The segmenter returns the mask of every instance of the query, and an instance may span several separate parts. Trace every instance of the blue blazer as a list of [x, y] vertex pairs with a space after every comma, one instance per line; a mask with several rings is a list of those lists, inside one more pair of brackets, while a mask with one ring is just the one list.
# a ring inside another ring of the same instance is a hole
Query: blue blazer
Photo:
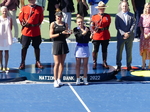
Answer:
[[115, 22], [115, 26], [117, 30], [117, 38], [119, 39], [123, 39], [123, 37], [125, 33], [125, 32], [129, 32], [129, 33], [131, 37], [129, 37], [133, 39], [134, 38], [133, 33], [133, 32], [135, 25], [135, 20], [134, 15], [130, 12], [127, 13], [127, 26], [124, 21], [124, 16], [122, 11], [120, 11], [120, 12], [116, 14]]

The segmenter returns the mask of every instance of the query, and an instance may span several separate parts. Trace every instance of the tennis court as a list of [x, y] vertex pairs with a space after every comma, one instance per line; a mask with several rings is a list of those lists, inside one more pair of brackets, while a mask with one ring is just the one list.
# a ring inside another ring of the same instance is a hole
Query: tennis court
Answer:
[[[149, 105], [150, 101], [149, 92], [150, 92], [149, 87], [150, 81], [136, 81], [132, 80], [132, 81], [125, 80], [121, 82], [116, 81], [116, 79], [112, 79], [112, 80], [96, 82], [91, 82], [90, 85], [84, 86], [86, 85], [76, 86], [75, 82], [65, 82], [65, 85], [59, 88], [54, 88], [52, 82], [44, 82], [25, 80], [26, 81], [0, 83], [0, 97], [1, 101], [0, 102], [1, 112], [59, 112], [99, 112], [139, 112], [143, 111], [148, 112], [150, 109]], [[20, 52], [21, 46], [18, 42], [12, 45], [12, 50], [10, 50], [10, 54], [9, 67], [15, 69], [19, 67], [20, 61]], [[44, 65], [44, 63], [53, 63], [53, 57], [52, 59], [51, 49], [52, 43], [48, 42], [49, 43], [41, 43], [41, 61]], [[116, 42], [111, 42], [109, 46], [108, 64], [115, 67]], [[139, 43], [134, 41], [133, 50], [133, 61], [132, 65], [140, 67], [141, 63], [141, 58], [138, 51]], [[35, 63], [33, 48], [29, 46], [29, 48], [26, 60], [26, 65], [30, 65]], [[75, 44], [71, 43], [68, 43], [70, 49], [72, 49], [70, 53], [68, 54], [66, 59], [66, 63], [68, 62], [75, 63], [74, 57], [72, 53]], [[5, 74], [1, 74], [1, 80], [10, 75]], [[125, 66], [125, 53], [123, 53], [123, 66]], [[101, 53], [99, 53], [98, 63], [101, 63]], [[92, 58], [91, 56], [88, 63], [92, 63]], [[119, 73], [116, 77], [120, 77]]]

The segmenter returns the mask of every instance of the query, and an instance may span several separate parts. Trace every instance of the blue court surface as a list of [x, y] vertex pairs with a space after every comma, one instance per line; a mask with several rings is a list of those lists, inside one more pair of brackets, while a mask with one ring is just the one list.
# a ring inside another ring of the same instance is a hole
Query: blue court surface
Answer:
[[150, 101], [149, 92], [150, 94], [149, 84], [127, 84], [123, 83], [125, 84], [92, 84], [88, 86], [74, 86], [76, 85], [69, 86], [66, 84], [65, 86], [58, 88], [54, 88], [52, 84], [1, 84], [0, 89], [0, 102], [1, 112], [87, 112], [85, 111], [92, 112], [149, 112], [150, 108], [149, 105]]
[[[150, 107], [149, 105], [150, 101], [150, 97], [149, 95], [150, 91], [149, 87], [150, 81], [125, 81], [119, 82], [114, 79], [111, 80], [98, 82], [93, 82], [88, 85], [84, 85], [76, 86], [74, 82], [65, 82], [65, 85], [59, 88], [54, 88], [52, 82], [43, 82], [31, 81], [25, 80], [27, 81], [14, 82], [0, 83], [0, 112], [150, 112]], [[19, 67], [21, 58], [20, 57], [21, 46], [18, 42], [12, 45], [10, 52], [9, 64], [8, 67], [11, 68], [16, 69]], [[41, 45], [41, 63], [53, 63], [52, 48], [52, 43], [44, 43], [44, 41]], [[108, 50], [108, 64], [116, 68], [116, 42], [110, 42]], [[141, 58], [139, 54], [139, 42], [134, 42], [133, 49], [133, 61], [132, 65], [141, 67]], [[75, 63], [74, 52], [75, 47], [75, 43], [68, 43], [70, 51], [66, 58], [66, 63]], [[34, 52], [32, 47], [30, 46], [27, 54], [26, 61], [26, 65], [30, 65], [35, 63]], [[123, 52], [123, 56], [122, 63], [124, 67], [126, 65], [125, 56], [125, 52]], [[101, 55], [101, 51], [100, 49], [98, 63], [102, 63]], [[92, 56], [89, 57], [89, 63], [92, 63]], [[92, 45], [90, 42], [90, 50], [92, 53]]]

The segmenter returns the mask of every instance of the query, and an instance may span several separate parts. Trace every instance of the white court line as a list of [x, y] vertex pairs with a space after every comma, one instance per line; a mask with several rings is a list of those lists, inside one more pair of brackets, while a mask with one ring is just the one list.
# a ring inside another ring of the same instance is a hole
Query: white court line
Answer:
[[84, 102], [83, 101], [78, 94], [71, 85], [72, 84], [68, 83], [69, 86], [78, 99], [87, 111], [87, 112], [91, 112]]
[[49, 20], [45, 20], [45, 19], [42, 21], [49, 23]]

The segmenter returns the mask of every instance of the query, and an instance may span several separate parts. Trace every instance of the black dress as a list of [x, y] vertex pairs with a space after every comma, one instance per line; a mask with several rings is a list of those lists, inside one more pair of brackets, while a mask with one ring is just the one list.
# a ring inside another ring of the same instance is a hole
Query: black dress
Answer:
[[[57, 37], [52, 39], [53, 41], [53, 55], [58, 55], [67, 54], [69, 51], [68, 46], [66, 40], [66, 35], [62, 34], [61, 35]], [[59, 25], [54, 22], [54, 34], [57, 34], [65, 30], [66, 30], [65, 22], [63, 25]]]
[[85, 6], [81, 0], [80, 0], [77, 5], [77, 11], [78, 13], [76, 14], [79, 14], [83, 17], [87, 16], [88, 14], [86, 6]]

